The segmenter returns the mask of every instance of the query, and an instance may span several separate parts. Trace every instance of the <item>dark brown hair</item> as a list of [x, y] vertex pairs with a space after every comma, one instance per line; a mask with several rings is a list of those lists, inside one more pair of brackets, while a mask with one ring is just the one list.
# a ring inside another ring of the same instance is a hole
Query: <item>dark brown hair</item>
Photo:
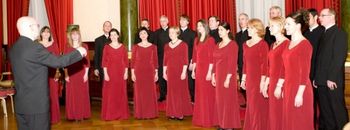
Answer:
[[40, 35], [38, 41], [42, 41], [43, 39], [41, 35], [45, 30], [48, 30], [50, 34], [50, 36], [48, 40], [48, 41], [52, 41], [52, 33], [50, 27], [46, 26], [44, 26], [40, 31]]
[[218, 25], [220, 26], [226, 29], [226, 30], [230, 30], [230, 33], [229, 31], [228, 36], [230, 40], [234, 40], [234, 39], [230, 26], [230, 24], [226, 22], [222, 22]]
[[300, 24], [301, 26], [301, 31], [303, 32], [307, 29], [308, 29], [309, 16], [309, 12], [306, 10], [302, 9], [300, 10], [299, 10], [290, 14], [285, 18], [288, 18], [289, 17], [293, 19], [296, 24]]

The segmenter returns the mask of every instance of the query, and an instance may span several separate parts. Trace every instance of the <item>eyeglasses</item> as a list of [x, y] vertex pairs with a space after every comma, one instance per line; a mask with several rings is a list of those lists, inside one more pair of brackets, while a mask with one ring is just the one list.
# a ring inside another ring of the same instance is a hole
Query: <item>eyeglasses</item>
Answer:
[[331, 16], [332, 16], [332, 14], [324, 15], [326, 14], [321, 14], [320, 17]]

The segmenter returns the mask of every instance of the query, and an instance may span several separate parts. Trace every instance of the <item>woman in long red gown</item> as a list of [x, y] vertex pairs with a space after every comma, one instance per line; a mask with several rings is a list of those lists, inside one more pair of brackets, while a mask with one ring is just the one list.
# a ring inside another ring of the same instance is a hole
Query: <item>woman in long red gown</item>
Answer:
[[264, 92], [265, 96], [268, 96], [269, 100], [269, 114], [270, 130], [280, 130], [282, 129], [282, 125], [281, 121], [282, 117], [282, 101], [281, 97], [277, 97], [273, 95], [276, 89], [276, 87], [281, 87], [284, 81], [284, 69], [282, 57], [282, 54], [285, 49], [290, 41], [285, 37], [283, 33], [284, 29], [284, 18], [279, 17], [275, 17], [275, 18], [270, 19], [270, 23], [269, 27], [271, 35], [275, 36], [276, 38], [276, 42], [272, 45], [270, 50], [268, 54], [268, 59], [269, 63], [268, 66], [269, 70], [268, 77], [265, 84]]
[[[60, 115], [59, 96], [59, 92], [60, 90], [58, 80], [60, 75], [58, 69], [54, 68], [49, 68], [49, 72], [48, 74], [49, 78], [49, 82], [50, 100], [50, 113], [51, 123], [54, 124], [59, 122], [60, 120]], [[48, 26], [44, 26], [41, 30], [40, 32], [40, 36], [38, 40], [39, 43], [43, 44], [43, 46], [47, 48], [48, 51], [57, 56], [59, 56], [59, 52], [58, 47], [56, 43], [53, 43], [52, 35], [51, 34], [51, 30]]]
[[267, 73], [267, 65], [268, 61], [267, 57], [268, 51], [268, 44], [262, 39], [265, 33], [264, 26], [262, 22], [258, 19], [251, 19], [248, 23], [248, 35], [252, 38], [249, 40], [247, 40], [243, 47], [244, 52], [243, 57], [244, 62], [243, 69], [243, 74], [242, 78], [241, 87], [246, 90], [247, 96], [247, 104], [245, 116], [244, 126], [244, 130], [268, 130], [268, 99], [263, 97], [261, 93], [264, 85]]
[[[298, 11], [287, 16], [285, 29], [286, 27], [287, 35], [293, 36], [290, 43], [283, 53], [282, 56], [285, 69], [285, 80], [283, 88], [283, 109], [282, 130], [314, 130], [313, 115], [313, 89], [310, 82], [309, 78], [310, 68], [310, 64], [312, 52], [312, 47], [308, 40], [302, 35], [302, 28], [305, 28], [307, 23], [303, 18], [308, 17], [308, 13], [305, 11]], [[279, 92], [282, 90], [280, 88]]]
[[109, 120], [128, 119], [129, 115], [126, 80], [128, 77], [128, 60], [127, 51], [124, 45], [118, 41], [119, 35], [119, 30], [112, 28], [109, 34], [111, 41], [109, 44], [104, 46], [102, 61], [102, 67], [104, 71], [104, 78], [102, 94], [102, 105], [101, 116], [102, 120]]
[[[69, 66], [65, 68], [66, 93], [66, 118], [70, 120], [81, 120], [86, 119], [91, 117], [90, 99], [89, 95], [88, 72], [90, 64], [89, 57], [88, 55], [85, 57], [80, 61]], [[73, 28], [69, 34], [68, 33], [69, 46], [65, 49], [65, 53], [69, 53], [75, 50], [75, 48], [82, 46], [88, 50], [88, 46], [87, 45], [82, 43], [81, 41], [81, 37], [80, 30], [77, 28]]]
[[166, 107], [166, 116], [171, 118], [169, 119], [174, 119], [183, 120], [184, 116], [188, 116], [192, 115], [192, 106], [188, 86], [187, 72], [188, 60], [188, 51], [187, 44], [182, 41], [178, 39], [180, 33], [180, 29], [177, 27], [171, 27], [169, 30], [169, 36], [171, 40], [168, 44], [165, 45], [164, 50], [164, 57], [163, 76], [166, 81], [167, 79], [168, 90], [167, 88]]
[[218, 122], [220, 129], [232, 130], [234, 128], [240, 128], [241, 126], [240, 113], [239, 109], [240, 107], [238, 102], [237, 83], [237, 66], [238, 50], [238, 46], [236, 42], [232, 39], [233, 37], [230, 31], [230, 25], [225, 22], [221, 22], [218, 28], [219, 35], [222, 39], [222, 40], [215, 49], [213, 54], [214, 62], [214, 70], [212, 78], [212, 83], [214, 87], [215, 85], [216, 91], [216, 106], [218, 117]]
[[212, 85], [211, 82], [212, 71], [213, 65], [213, 51], [216, 45], [213, 38], [209, 36], [209, 29], [208, 25], [205, 20], [199, 20], [197, 23], [197, 28], [198, 36], [195, 40], [193, 51], [193, 60], [192, 58], [193, 65], [192, 78], [195, 79], [195, 99], [193, 115], [192, 121], [193, 125], [204, 127], [212, 127], [217, 125], [217, 116], [215, 104], [215, 89]]
[[148, 42], [148, 36], [149, 36], [147, 28], [142, 28], [139, 32], [139, 36], [142, 41], [139, 43], [133, 46], [132, 51], [131, 69], [132, 79], [134, 83], [134, 114], [135, 118], [141, 119], [145, 119], [154, 118], [158, 117], [158, 107], [157, 102], [156, 85], [155, 83], [158, 79], [158, 64], [157, 51], [157, 47], [151, 43]]

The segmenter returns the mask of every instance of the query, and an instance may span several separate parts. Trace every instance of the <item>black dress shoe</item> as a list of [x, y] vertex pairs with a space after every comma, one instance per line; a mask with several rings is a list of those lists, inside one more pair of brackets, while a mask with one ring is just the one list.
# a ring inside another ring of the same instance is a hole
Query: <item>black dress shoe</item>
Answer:
[[175, 118], [178, 120], [181, 121], [185, 120], [184, 119], [184, 117]]

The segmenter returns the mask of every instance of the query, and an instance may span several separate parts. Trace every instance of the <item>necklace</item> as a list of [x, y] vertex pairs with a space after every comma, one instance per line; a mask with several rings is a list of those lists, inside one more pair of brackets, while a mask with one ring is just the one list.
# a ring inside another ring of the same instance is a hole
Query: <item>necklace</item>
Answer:
[[174, 42], [170, 41], [170, 43], [174, 45], [175, 44], [177, 43], [179, 39], [178, 39]]

